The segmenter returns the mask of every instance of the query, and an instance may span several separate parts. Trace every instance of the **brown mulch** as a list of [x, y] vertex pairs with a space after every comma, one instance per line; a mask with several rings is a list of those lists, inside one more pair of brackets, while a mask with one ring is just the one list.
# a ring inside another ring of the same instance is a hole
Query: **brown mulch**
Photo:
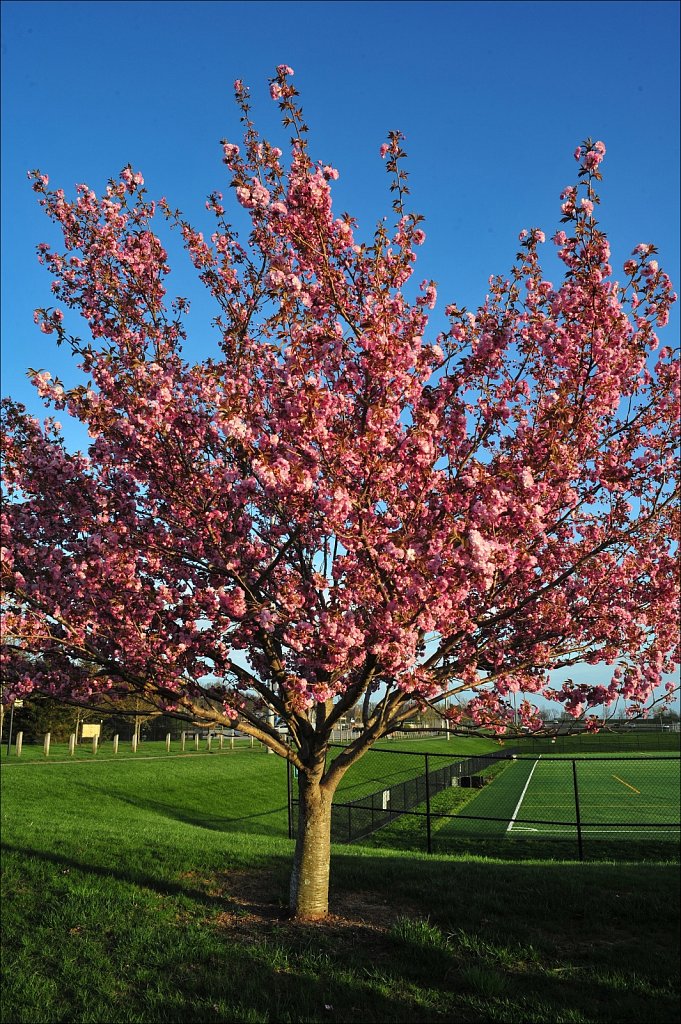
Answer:
[[312, 928], [316, 934], [327, 934], [335, 940], [344, 939], [354, 944], [363, 937], [375, 944], [376, 940], [389, 931], [399, 917], [409, 916], [418, 917], [422, 915], [417, 904], [412, 907], [406, 906], [402, 898], [399, 906], [394, 906], [382, 896], [370, 891], [363, 891], [331, 895], [330, 901], [331, 911], [325, 918], [315, 921], [298, 921], [292, 918], [286, 902], [287, 896], [280, 879], [262, 870], [217, 873], [210, 878], [202, 877], [198, 871], [183, 874], [215, 901], [221, 910], [209, 919], [219, 928], [237, 932], [243, 941], [262, 939], [264, 934], [275, 932], [292, 938], [303, 930], [309, 935]]

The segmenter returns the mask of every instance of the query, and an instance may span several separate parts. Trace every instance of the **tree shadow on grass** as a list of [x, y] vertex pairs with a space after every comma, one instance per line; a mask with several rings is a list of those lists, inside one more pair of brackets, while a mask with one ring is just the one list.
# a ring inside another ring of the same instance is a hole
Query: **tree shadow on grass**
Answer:
[[92, 793], [106, 793], [107, 799], [188, 824], [213, 831], [224, 832], [237, 831], [272, 836], [288, 837], [287, 804], [247, 814], [225, 815], [207, 814], [200, 809], [178, 806], [176, 801], [165, 801], [148, 797], [138, 797], [114, 792], [109, 787], [105, 789], [79, 780], [74, 786]]
[[[122, 941], [107, 955], [112, 975], [123, 977], [125, 1005], [105, 1008], [100, 1021], [290, 1021], [376, 1022], [485, 1021], [523, 1022], [592, 1020], [625, 1022], [673, 1020], [677, 1006], [668, 980], [674, 976], [670, 951], [663, 962], [662, 947], [674, 933], [669, 893], [670, 871], [658, 873], [665, 901], [633, 925], [632, 918], [653, 893], [638, 893], [640, 874], [633, 865], [523, 865], [370, 855], [369, 850], [333, 853], [332, 914], [323, 923], [301, 924], [289, 920], [284, 906], [289, 860], [283, 855], [251, 856], [248, 867], [184, 871], [175, 882], [132, 868], [91, 865], [71, 856], [8, 845], [6, 851], [51, 863], [62, 872], [72, 870], [143, 887], [163, 896], [183, 897], [181, 918], [169, 928], [153, 931], [154, 945], [135, 963], [128, 952], [138, 922], [125, 922]], [[89, 1020], [77, 989], [66, 1021]], [[36, 907], [46, 900], [59, 901], [56, 893], [37, 894]], [[642, 942], [649, 953], [644, 963], [639, 956]]]
[[[87, 875], [132, 885], [149, 890], [161, 896], [186, 897], [213, 910], [220, 909], [227, 910], [230, 905], [227, 886], [223, 895], [217, 895], [214, 890], [209, 892], [205, 886], [195, 884], [207, 874], [198, 870], [181, 872], [179, 877], [183, 880], [177, 882], [147, 873], [133, 866], [117, 866], [87, 863], [72, 856], [6, 843], [2, 843], [3, 854], [16, 854], [23, 858], [28, 858], [53, 864], [64, 873], [75, 871]], [[243, 872], [243, 868], [239, 866], [221, 873], [224, 880], [228, 880], [232, 872], [238, 878]], [[263, 870], [272, 871], [272, 862], [275, 858], [267, 857], [267, 868], [254, 867], [250, 869], [253, 874]], [[285, 894], [285, 876], [282, 876], [282, 894]], [[280, 858], [283, 868], [284, 858]]]
[[[106, 917], [96, 910], [80, 909], [79, 928], [70, 928], [62, 893], [46, 885], [35, 896], [35, 921], [30, 916], [21, 923], [30, 929], [45, 915], [51, 920], [55, 950], [48, 974], [40, 957], [33, 966], [33, 994], [58, 987], [63, 1012], [53, 1011], [52, 1021], [92, 1021], [93, 992], [74, 982], [68, 956], [60, 960], [59, 947], [78, 949], [79, 971], [90, 977], [93, 969], [107, 972], [99, 988], [125, 993], [122, 1001], [108, 1001], [98, 1009], [97, 1022], [152, 1021], [333, 1021], [401, 1021], [426, 1022], [434, 1019], [417, 994], [393, 993], [394, 980], [386, 967], [385, 976], [369, 976], [367, 965], [375, 964], [383, 931], [374, 923], [333, 915], [323, 922], [303, 924], [290, 920], [283, 899], [289, 864], [285, 858], [272, 858], [268, 870], [220, 871], [205, 879], [201, 870], [183, 873], [183, 882], [172, 883], [141, 872], [84, 863], [75, 857], [7, 844], [4, 851], [19, 857], [30, 880], [29, 859], [53, 865], [57, 874], [72, 873], [71, 882], [80, 888], [79, 873], [87, 877], [84, 889], [93, 894], [92, 877], [143, 887], [158, 895], [183, 898], [177, 921], [157, 927], [148, 943], [148, 920], [155, 912], [151, 903], [130, 917], [121, 903], [120, 938], [111, 932], [118, 917], [114, 908]], [[37, 1003], [13, 1007], [13, 989], [10, 985], [4, 1008], [12, 1022], [42, 1020]], [[75, 931], [87, 937], [87, 945], [79, 946]], [[59, 918], [65, 921], [62, 934], [57, 934]], [[389, 947], [383, 959], [389, 963]]]

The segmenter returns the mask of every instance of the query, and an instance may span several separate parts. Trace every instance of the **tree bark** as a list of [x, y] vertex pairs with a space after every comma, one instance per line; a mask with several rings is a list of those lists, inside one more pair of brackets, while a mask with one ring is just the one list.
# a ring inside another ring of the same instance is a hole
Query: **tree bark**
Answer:
[[320, 783], [318, 778], [309, 777], [300, 771], [299, 780], [298, 829], [290, 888], [290, 906], [295, 918], [303, 920], [313, 920], [325, 917], [328, 912], [328, 900], [330, 857], [331, 808], [333, 792], [328, 792]]

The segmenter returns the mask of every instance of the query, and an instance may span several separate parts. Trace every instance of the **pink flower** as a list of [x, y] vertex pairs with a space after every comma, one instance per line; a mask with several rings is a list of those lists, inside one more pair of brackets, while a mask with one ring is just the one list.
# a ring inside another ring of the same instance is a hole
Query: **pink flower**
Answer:
[[591, 150], [586, 153], [584, 160], [584, 166], [589, 170], [594, 170], [598, 167], [602, 160], [602, 155], [595, 150]]
[[253, 182], [250, 186], [239, 186], [235, 189], [237, 198], [241, 205], [248, 209], [252, 209], [259, 207], [267, 206], [269, 202], [269, 194], [268, 190], [257, 182]]
[[27, 177], [31, 178], [33, 177], [36, 183], [45, 188], [49, 185], [49, 179], [48, 175], [44, 174], [40, 174], [31, 172], [27, 172]]
[[[459, 713], [500, 735], [514, 719], [507, 695], [518, 692], [556, 700], [573, 716], [623, 696], [640, 713], [671, 670], [678, 640], [671, 611], [679, 601], [673, 523], [667, 507], [674, 483], [679, 389], [677, 355], [665, 347], [656, 363], [650, 357], [675, 296], [651, 246], [642, 244], [628, 260], [622, 286], [611, 281], [606, 237], [587, 217], [599, 200], [582, 183], [598, 181], [602, 142], [579, 149], [578, 185], [564, 190], [567, 230], [554, 234], [563, 268], [559, 278], [540, 267], [536, 250], [546, 237], [536, 227], [521, 234], [522, 251], [507, 279], [493, 275], [480, 307], [445, 306], [449, 319], [433, 346], [427, 318], [437, 299], [432, 267], [407, 282], [425, 235], [402, 209], [379, 229], [374, 246], [354, 246], [352, 217], [334, 218], [330, 192], [336, 172], [295, 142], [285, 167], [280, 150], [258, 142], [246, 115], [243, 147], [223, 143], [236, 205], [249, 210], [246, 238], [224, 220], [207, 240], [164, 203], [162, 233], [131, 166], [99, 196], [81, 185], [71, 200], [31, 172], [41, 205], [63, 236], [62, 249], [40, 248], [59, 306], [35, 311], [40, 329], [62, 338], [64, 323], [83, 314], [88, 342], [76, 343], [84, 387], [31, 371], [35, 396], [84, 424], [92, 441], [86, 455], [62, 448], [55, 418], [33, 419], [20, 403], [3, 402], [5, 480], [10, 499], [3, 509], [3, 573], [8, 574], [7, 627], [11, 693], [35, 690], [74, 700], [135, 679], [158, 707], [208, 715], [203, 682], [211, 673], [215, 722], [246, 720], [253, 728], [275, 705], [294, 728], [271, 745], [300, 763], [300, 716], [320, 702], [362, 702], [368, 685], [379, 688], [389, 728], [408, 702], [441, 698], [445, 671], [477, 694]], [[216, 354], [183, 356], [185, 298], [166, 302], [163, 283], [170, 269], [160, 240], [169, 219], [178, 229], [215, 307]], [[551, 692], [549, 676], [572, 650], [592, 664], [623, 662], [610, 687], [571, 683]], [[281, 64], [271, 94], [287, 101], [296, 94]], [[515, 720], [533, 729], [539, 724], [530, 702], [521, 702]], [[402, 137], [392, 132], [380, 153], [397, 161]], [[83, 649], [90, 651], [105, 673], [79, 671]], [[223, 197], [213, 190], [208, 206], [221, 212]], [[236, 83], [242, 115], [248, 90]]]

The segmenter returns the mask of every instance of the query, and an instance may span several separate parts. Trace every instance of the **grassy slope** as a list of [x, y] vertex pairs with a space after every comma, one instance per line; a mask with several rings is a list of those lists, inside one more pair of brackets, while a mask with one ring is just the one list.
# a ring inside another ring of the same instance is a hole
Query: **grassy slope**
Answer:
[[286, 782], [282, 761], [257, 752], [240, 754], [92, 763], [7, 765], [3, 766], [4, 1022], [42, 1022], [271, 1021], [498, 1021], [502, 1022], [671, 1021], [675, 1019], [677, 869], [665, 864], [509, 863], [472, 857], [432, 857], [402, 851], [341, 847], [333, 855], [332, 903], [335, 915], [325, 926], [292, 926], [283, 913], [292, 845], [286, 837]]

